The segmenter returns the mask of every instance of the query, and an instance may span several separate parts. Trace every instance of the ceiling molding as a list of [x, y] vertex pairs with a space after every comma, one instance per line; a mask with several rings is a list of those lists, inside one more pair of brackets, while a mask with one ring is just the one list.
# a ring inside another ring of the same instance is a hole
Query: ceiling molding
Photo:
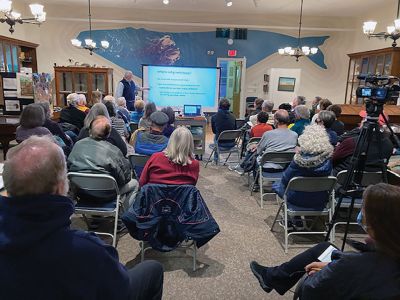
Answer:
[[[264, 29], [287, 30], [298, 30], [298, 26], [280, 26], [258, 25], [234, 24], [207, 23], [185, 22], [169, 22], [147, 21], [125, 20], [117, 19], [119, 20], [105, 19], [92, 19], [92, 22], [100, 23], [121, 24], [149, 25], [177, 26], [195, 27], [218, 28], [236, 28], [259, 29]], [[302, 31], [318, 31], [341, 32], [353, 32], [356, 30], [353, 28], [347, 28], [325, 27], [302, 27]], [[84, 22], [88, 22], [88, 18], [79, 18], [57, 17], [48, 17], [47, 19], [51, 21], [61, 21]]]

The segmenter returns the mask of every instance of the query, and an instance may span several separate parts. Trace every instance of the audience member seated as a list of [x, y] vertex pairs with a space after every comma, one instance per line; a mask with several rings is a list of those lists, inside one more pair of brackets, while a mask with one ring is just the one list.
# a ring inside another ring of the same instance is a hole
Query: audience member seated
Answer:
[[124, 141], [128, 136], [129, 134], [126, 126], [127, 126], [123, 119], [118, 116], [116, 110], [115, 104], [113, 102], [109, 101], [105, 103], [106, 109], [107, 107], [108, 114], [110, 118], [112, 126], [118, 133], [122, 138]]
[[[297, 133], [288, 129], [289, 119], [289, 114], [286, 110], [280, 109], [275, 112], [274, 118], [275, 120], [275, 130], [265, 132], [257, 146], [257, 153], [260, 157], [263, 153], [270, 152], [287, 152], [294, 151], [297, 145], [297, 140], [298, 136]], [[266, 171], [271, 172], [280, 172], [284, 169], [281, 165], [270, 163], [266, 163], [263, 167]]]
[[292, 107], [290, 113], [289, 111], [290, 123], [294, 123], [295, 121], [295, 115], [294, 111], [295, 107], [299, 106], [300, 105], [306, 105], [307, 100], [306, 99], [304, 96], [297, 96], [293, 99], [292, 103]]
[[134, 105], [135, 110], [130, 112], [130, 121], [134, 123], [138, 124], [141, 118], [143, 117], [144, 109], [145, 104], [143, 100], [139, 99], [137, 100], [135, 100]]
[[335, 115], [336, 118], [334, 123], [332, 124], [331, 129], [337, 133], [337, 136], [339, 136], [343, 135], [345, 131], [345, 124], [337, 119], [341, 116], [342, 111], [341, 107], [342, 106], [334, 104], [336, 105], [330, 105], [327, 109], [328, 111], [332, 111]]
[[98, 116], [91, 122], [90, 129], [90, 137], [85, 138], [77, 142], [68, 158], [68, 167], [69, 171], [74, 172], [101, 173], [108, 174], [115, 178], [123, 198], [122, 202], [127, 209], [134, 199], [131, 195], [138, 190], [138, 182], [131, 178], [131, 169], [129, 161], [124, 157], [122, 153], [118, 148], [107, 141], [111, 132], [111, 124], [109, 119], [105, 116]]
[[330, 111], [325, 110], [318, 113], [318, 116], [315, 123], [319, 125], [324, 127], [329, 137], [330, 143], [334, 146], [336, 146], [338, 139], [336, 132], [331, 129], [331, 128], [334, 123], [336, 119], [335, 114], [331, 111]]
[[141, 128], [148, 130], [150, 127], [152, 123], [151, 119], [150, 118], [151, 114], [157, 111], [157, 109], [155, 103], [151, 102], [148, 102], [145, 106], [143, 116], [140, 118], [138, 127]]
[[87, 104], [86, 96], [83, 94], [78, 94], [79, 98], [77, 106], [78, 109], [87, 114], [89, 110], [90, 109], [86, 106]]
[[249, 121], [251, 116], [255, 116], [259, 114], [258, 113], [262, 111], [262, 105], [264, 101], [262, 98], [256, 98], [253, 105], [254, 107], [251, 111], [249, 116], [246, 119], [246, 121]]
[[16, 132], [16, 142], [20, 143], [25, 140], [34, 135], [41, 136], [47, 135], [52, 136], [51, 132], [43, 126], [45, 122], [45, 115], [44, 111], [42, 107], [36, 104], [30, 104], [25, 107], [22, 112], [20, 118], [20, 126], [17, 127]]
[[314, 114], [311, 121], [311, 124], [315, 124], [316, 122], [317, 117], [319, 112], [327, 110], [328, 107], [332, 105], [332, 102], [328, 99], [323, 99], [319, 102], [319, 106], [318, 113]]
[[79, 95], [75, 93], [67, 95], [67, 106], [62, 109], [60, 113], [60, 122], [71, 124], [77, 128], [79, 131], [84, 125], [84, 120], [86, 116], [86, 114], [82, 111], [77, 108], [77, 107], [79, 100]]
[[106, 244], [93, 234], [70, 228], [72, 214], [74, 213], [74, 203], [67, 197], [68, 187], [67, 173], [64, 154], [48, 137], [31, 137], [19, 145], [9, 150], [4, 166], [3, 177], [8, 196], [0, 198], [0, 266], [1, 270], [0, 281], [0, 298], [9, 300], [24, 299], [39, 299], [43, 300], [64, 299], [162, 299], [163, 269], [159, 262], [147, 261], [128, 270], [120, 263], [116, 249]]
[[91, 102], [87, 104], [91, 107], [95, 104], [98, 103], [102, 103], [103, 96], [102, 92], [101, 92], [97, 90], [92, 92]]
[[168, 116], [169, 120], [163, 131], [163, 134], [167, 137], [169, 138], [175, 129], [174, 125], [175, 121], [175, 114], [174, 110], [170, 107], [169, 106], [164, 108], [161, 111], [165, 113]]
[[40, 102], [36, 104], [40, 106], [43, 108], [45, 115], [45, 121], [43, 125], [43, 127], [47, 128], [50, 131], [53, 136], [56, 136], [61, 139], [65, 146], [63, 149], [66, 155], [68, 156], [71, 150], [72, 150], [73, 142], [70, 137], [65, 134], [60, 125], [52, 120], [51, 119], [52, 112], [51, 111], [49, 102], [45, 101], [47, 102]]
[[[283, 103], [279, 105], [278, 109], [282, 109], [288, 111], [286, 112], [290, 113], [292, 109], [292, 105], [288, 103]], [[290, 122], [289, 124], [291, 124]]]
[[119, 97], [116, 102], [117, 108], [117, 112], [118, 116], [122, 118], [126, 124], [129, 124], [130, 120], [130, 113], [128, 109], [127, 110], [126, 99], [123, 97]]
[[147, 155], [151, 155], [157, 152], [163, 151], [167, 146], [168, 142], [168, 138], [163, 135], [163, 131], [165, 126], [168, 122], [169, 118], [164, 112], [157, 111], [152, 113], [149, 118], [151, 122], [150, 130], [146, 131], [141, 131], [137, 132], [136, 139], [134, 144], [135, 152], [139, 154]]
[[319, 110], [320, 106], [319, 108], [320, 101], [323, 99], [321, 97], [317, 96], [316, 96], [312, 102], [312, 108], [310, 110], [310, 118], [311, 118], [316, 114], [317, 110]]
[[271, 125], [267, 124], [269, 118], [267, 113], [263, 111], [261, 111], [257, 116], [257, 125], [253, 126], [250, 131], [250, 136], [251, 138], [256, 137], [262, 137], [264, 133], [273, 129]]
[[[219, 102], [219, 108], [217, 113], [211, 117], [211, 121], [212, 131], [214, 134], [214, 144], [216, 143], [219, 136], [223, 131], [232, 130], [236, 130], [236, 119], [234, 115], [229, 111], [230, 107], [230, 103], [228, 99], [223, 98]], [[235, 144], [234, 140], [222, 141], [224, 142], [219, 143], [219, 147], [223, 149], [228, 149], [232, 148]], [[214, 162], [218, 162], [218, 154], [215, 150], [214, 155]], [[211, 144], [210, 147], [212, 148], [215, 146]]]
[[142, 186], [148, 183], [174, 185], [196, 185], [199, 175], [199, 162], [194, 159], [194, 146], [193, 137], [190, 131], [185, 127], [178, 127], [172, 134], [169, 140], [167, 148], [162, 152], [153, 154], [145, 166], [141, 175], [139, 183]]
[[[261, 107], [262, 111], [268, 113], [269, 118], [267, 123], [271, 125], [273, 125], [274, 124], [273, 113], [274, 102], [270, 100], [264, 100]], [[249, 120], [253, 125], [253, 126], [257, 124], [257, 115], [254, 115], [250, 116]]]
[[[86, 117], [84, 121], [84, 126], [80, 132], [77, 140], [81, 140], [90, 136], [90, 126], [94, 119], [98, 116], [104, 116], [109, 119], [109, 115], [106, 106], [102, 103], [96, 103], [91, 109]], [[118, 148], [122, 153], [125, 157], [127, 154], [127, 146], [126, 144], [118, 132], [113, 128], [111, 128], [111, 132], [107, 140], [109, 142]]]
[[310, 112], [308, 108], [304, 105], [299, 105], [294, 108], [295, 121], [294, 124], [290, 129], [295, 132], [300, 136], [303, 132], [305, 127], [310, 124]]
[[[365, 171], [375, 172], [382, 170], [380, 160], [381, 162], [379, 151], [381, 146], [382, 154], [382, 159], [387, 162], [388, 162], [393, 153], [394, 146], [390, 139], [390, 135], [382, 131], [381, 135], [381, 139], [380, 143], [374, 133], [372, 137], [372, 140], [367, 143], [369, 145], [364, 145], [363, 152], [367, 151], [367, 146], [368, 150], [365, 163]], [[333, 175], [336, 176], [340, 171], [349, 169], [351, 165], [351, 158], [354, 153], [359, 135], [361, 131], [359, 130], [353, 130], [345, 134], [347, 137], [335, 148], [332, 159], [333, 163]]]
[[382, 183], [368, 187], [364, 193], [363, 216], [362, 225], [370, 236], [362, 245], [362, 252], [342, 252], [336, 249], [329, 256], [330, 262], [321, 262], [319, 258], [331, 245], [327, 243], [321, 243], [292, 258], [289, 262], [273, 267], [265, 267], [253, 261], [250, 265], [251, 270], [259, 282], [263, 290], [268, 293], [274, 290], [281, 295], [285, 294], [306, 274], [305, 279], [300, 288], [300, 299], [399, 299], [400, 293], [399, 275], [400, 271], [400, 239], [399, 235], [400, 217], [400, 188]]
[[[297, 139], [300, 146], [296, 153], [292, 162], [284, 172], [280, 181], [274, 183], [273, 187], [273, 191], [282, 197], [290, 180], [295, 177], [303, 176], [304, 177], [319, 177], [330, 176], [332, 169], [332, 164], [331, 159], [333, 151], [333, 147], [330, 143], [329, 138], [323, 127], [316, 125], [308, 125], [305, 129], [302, 135]], [[307, 192], [289, 192], [287, 199], [287, 204], [289, 208], [301, 208], [307, 210], [321, 210], [325, 208], [329, 196], [324, 192], [309, 193]]]
[[115, 102], [115, 97], [111, 95], [107, 95], [103, 98], [102, 103], [105, 104], [108, 102], [111, 102], [115, 104], [116, 100]]

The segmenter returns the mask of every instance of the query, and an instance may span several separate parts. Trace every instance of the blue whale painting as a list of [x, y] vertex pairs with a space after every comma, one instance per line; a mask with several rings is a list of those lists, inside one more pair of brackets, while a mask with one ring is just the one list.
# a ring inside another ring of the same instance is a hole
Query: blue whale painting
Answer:
[[[247, 57], [247, 67], [250, 67], [269, 56], [277, 53], [277, 49], [289, 46], [297, 46], [297, 38], [282, 34], [267, 31], [249, 30], [247, 40], [235, 40], [234, 45], [229, 46], [225, 38], [216, 38], [214, 31], [202, 32], [160, 32], [128, 27], [121, 29], [99, 30], [92, 31], [92, 39], [99, 44], [101, 40], [108, 40], [111, 46], [106, 50], [100, 49], [95, 53], [125, 69], [130, 70], [140, 78], [142, 74], [142, 64], [185, 66], [194, 66], [211, 67], [216, 66], [216, 57], [226, 57], [228, 49], [236, 49], [238, 57]], [[329, 36], [318, 36], [301, 38], [301, 44], [311, 47], [320, 47]], [[323, 52], [319, 49], [318, 53], [308, 58], [322, 68], [326, 69]], [[89, 36], [89, 31], [84, 31], [79, 34], [77, 38], [83, 40]], [[209, 50], [214, 51], [213, 55], [208, 54]]]

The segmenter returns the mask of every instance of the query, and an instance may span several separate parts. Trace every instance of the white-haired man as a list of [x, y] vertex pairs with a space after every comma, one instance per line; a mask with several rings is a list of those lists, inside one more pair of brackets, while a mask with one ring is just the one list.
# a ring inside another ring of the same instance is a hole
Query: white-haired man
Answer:
[[115, 98], [117, 99], [121, 97], [124, 97], [126, 101], [127, 109], [131, 111], [135, 110], [134, 106], [135, 98], [137, 91], [147, 90], [145, 89], [147, 88], [143, 88], [135, 84], [133, 80], [133, 73], [130, 71], [126, 71], [123, 78], [119, 83], [115, 94]]
[[9, 151], [4, 165], [3, 178], [8, 197], [0, 197], [0, 299], [14, 300], [19, 299], [39, 299], [43, 300], [58, 299], [162, 299], [163, 274], [162, 265], [153, 261], [142, 263], [129, 270], [119, 263], [116, 249], [105, 244], [94, 235], [70, 228], [70, 219], [74, 209], [72, 201], [67, 197], [68, 185], [66, 164], [63, 152], [50, 138], [33, 136]]
[[78, 109], [77, 106], [79, 105], [80, 97], [78, 94], [74, 93], [67, 95], [67, 106], [62, 109], [60, 113], [60, 120], [62, 123], [66, 123], [71, 124], [74, 126], [79, 130], [82, 128], [84, 124], [84, 120], [86, 116], [86, 113]]

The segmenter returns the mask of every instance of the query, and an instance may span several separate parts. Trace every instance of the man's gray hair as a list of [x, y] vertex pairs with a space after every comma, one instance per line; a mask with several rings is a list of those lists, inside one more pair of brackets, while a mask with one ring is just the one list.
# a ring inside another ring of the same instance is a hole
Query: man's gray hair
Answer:
[[133, 75], [132, 71], [126, 71], [124, 75], [125, 80], [126, 79], [132, 77]]
[[268, 112], [272, 112], [274, 107], [274, 102], [270, 100], [265, 100], [262, 105], [262, 110]]
[[303, 96], [297, 96], [297, 101], [298, 103], [296, 104], [301, 105], [306, 105], [306, 98]]
[[84, 123], [84, 128], [89, 129], [92, 122], [97, 116], [104, 116], [110, 119], [108, 111], [106, 107], [103, 103], [97, 103], [93, 105], [88, 114], [85, 118]]
[[67, 96], [67, 101], [68, 105], [74, 106], [78, 105], [80, 98], [78, 94], [76, 93], [72, 93]]
[[[68, 191], [67, 171], [65, 157], [62, 150], [54, 141], [51, 137], [44, 136], [40, 137], [36, 136], [32, 136], [20, 144], [10, 149], [7, 154], [7, 158], [4, 164], [3, 176], [5, 188], [11, 197], [47, 194], [56, 194], [57, 192], [62, 195], [66, 195]], [[63, 185], [64, 191], [58, 190], [61, 183]]]
[[117, 106], [121, 107], [125, 107], [126, 105], [126, 101], [125, 97], [119, 97], [116, 102]]
[[310, 118], [310, 112], [308, 108], [304, 105], [299, 105], [294, 108], [294, 112], [297, 117], [301, 119], [304, 119], [309, 120]]

